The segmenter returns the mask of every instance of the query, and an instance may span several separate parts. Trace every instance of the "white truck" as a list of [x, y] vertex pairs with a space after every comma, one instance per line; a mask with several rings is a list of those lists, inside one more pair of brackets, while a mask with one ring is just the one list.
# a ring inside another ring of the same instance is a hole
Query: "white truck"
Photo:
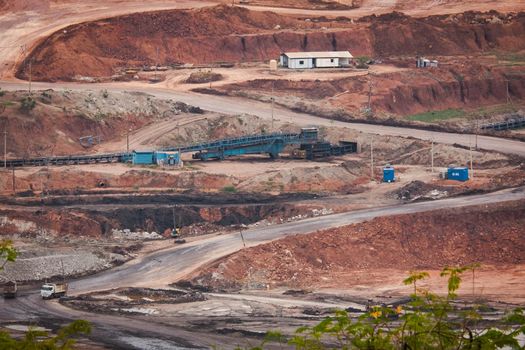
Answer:
[[43, 285], [42, 285], [40, 293], [43, 299], [49, 299], [64, 296], [66, 295], [68, 287], [67, 283], [54, 284], [56, 283], [47, 283]]

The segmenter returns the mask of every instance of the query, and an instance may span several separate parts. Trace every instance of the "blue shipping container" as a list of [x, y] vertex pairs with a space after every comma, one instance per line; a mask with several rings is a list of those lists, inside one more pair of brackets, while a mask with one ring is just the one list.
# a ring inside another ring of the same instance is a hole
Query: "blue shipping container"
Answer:
[[468, 168], [466, 167], [456, 167], [452, 168], [448, 168], [447, 173], [447, 178], [451, 180], [464, 181], [470, 180], [469, 179]]
[[139, 164], [145, 165], [150, 164], [154, 164], [154, 152], [152, 151], [133, 151], [133, 159], [132, 157], [133, 164]]
[[383, 170], [383, 182], [394, 182], [395, 180], [395, 172], [393, 167], [384, 167]]

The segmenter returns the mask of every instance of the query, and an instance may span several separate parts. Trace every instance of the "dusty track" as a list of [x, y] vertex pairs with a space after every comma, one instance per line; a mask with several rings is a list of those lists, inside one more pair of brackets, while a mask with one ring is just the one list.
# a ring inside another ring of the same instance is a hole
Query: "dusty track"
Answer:
[[[432, 14], [439, 14], [458, 13], [466, 11], [484, 11], [497, 10], [502, 12], [519, 11], [525, 8], [525, 1], [521, 0], [513, 0], [495, 1], [489, 0], [475, 1], [471, 0], [457, 1], [434, 1], [418, 2], [411, 0], [362, 0], [360, 7], [349, 10], [326, 10], [322, 11], [316, 10], [318, 14], [321, 13], [326, 16], [348, 16], [353, 18], [373, 14], [380, 14], [395, 11], [401, 11], [410, 15], [420, 17]], [[269, 10], [284, 14], [295, 14], [304, 15], [311, 14], [312, 10], [296, 8], [288, 8], [273, 6], [270, 4], [267, 6], [243, 6], [253, 10]], [[350, 5], [352, 0], [340, 0], [339, 3]], [[271, 4], [271, 1], [266, 2]]]
[[[238, 234], [234, 233], [214, 237], [151, 254], [112, 270], [71, 283], [70, 290], [74, 294], [127, 286], [163, 287], [183, 277], [200, 266], [218, 258], [228, 255], [242, 248], [242, 244]], [[42, 302], [34, 293], [9, 301], [0, 300], [0, 304], [3, 311], [0, 317], [1, 321], [24, 321], [31, 317], [56, 318], [63, 320], [81, 317], [94, 322], [96, 334], [117, 334], [124, 332], [138, 332], [138, 330], [146, 330], [150, 337], [158, 337], [171, 339], [181, 342], [181, 338], [186, 339], [195, 346], [208, 346], [212, 344], [230, 344], [231, 339], [216, 336], [204, 337], [200, 334], [193, 333], [173, 327], [168, 329], [164, 326], [123, 317], [103, 316], [70, 310], [51, 302]], [[525, 198], [525, 188], [506, 190], [489, 194], [396, 206], [379, 208], [332, 215], [280, 225], [249, 230], [243, 233], [247, 246], [253, 246], [293, 234], [307, 233], [322, 229], [336, 227], [364, 221], [376, 217], [407, 213], [414, 213], [443, 208], [451, 208], [500, 202]]]
[[[144, 145], [151, 144], [153, 139], [154, 140], [162, 136], [175, 130], [179, 127], [183, 127], [184, 126], [206, 118], [205, 116], [190, 116], [179, 119], [176, 123], [172, 120], [157, 122], [129, 134], [129, 146], [130, 150], [144, 148]], [[116, 142], [106, 143], [98, 147], [97, 151], [102, 152], [118, 152], [126, 149], [127, 145], [126, 140], [122, 140]]]
[[[179, 101], [211, 111], [227, 114], [252, 114], [267, 120], [272, 118], [271, 106], [265, 103], [237, 98], [204, 95], [192, 93], [174, 91], [169, 89], [155, 88], [150, 85], [133, 83], [127, 84], [117, 84], [89, 84], [90, 89], [105, 89], [118, 92], [125, 91], [139, 91], [149, 93], [159, 98], [172, 99]], [[293, 122], [298, 125], [305, 126], [336, 126], [347, 127], [367, 133], [375, 134], [418, 138], [424, 140], [433, 140], [438, 143], [457, 144], [467, 147], [475, 145], [476, 137], [471, 134], [461, 134], [429, 131], [407, 128], [358, 123], [352, 123], [330, 120], [303, 113], [298, 113], [282, 108], [275, 108], [275, 119], [279, 122]], [[482, 149], [525, 157], [525, 143], [518, 141], [486, 136], [477, 136], [478, 147]], [[73, 89], [84, 89], [86, 85], [70, 83], [55, 84], [49, 83], [33, 83], [35, 88], [43, 89], [59, 87]], [[24, 89], [27, 83], [10, 83], [6, 82], [1, 85], [3, 89], [13, 90]]]

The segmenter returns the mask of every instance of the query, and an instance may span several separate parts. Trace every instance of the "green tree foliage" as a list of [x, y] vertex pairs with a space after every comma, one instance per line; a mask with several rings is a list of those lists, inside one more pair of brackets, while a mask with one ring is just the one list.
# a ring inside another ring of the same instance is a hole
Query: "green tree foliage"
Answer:
[[[525, 334], [525, 316], [522, 309], [516, 309], [507, 315], [494, 327], [488, 326], [486, 322], [481, 322], [480, 306], [458, 309], [455, 305], [456, 293], [460, 286], [463, 274], [469, 270], [473, 274], [479, 263], [463, 267], [445, 267], [441, 273], [441, 277], [447, 277], [448, 292], [446, 296], [440, 296], [417, 287], [418, 282], [430, 276], [425, 272], [413, 272], [403, 282], [407, 285], [412, 285], [414, 289], [410, 302], [403, 306], [391, 307], [376, 306], [354, 320], [346, 311], [339, 311], [312, 327], [300, 327], [287, 342], [298, 350], [352, 349], [371, 350], [465, 350], [524, 349], [517, 340], [518, 336]], [[250, 349], [262, 349], [267, 342], [276, 339], [283, 343], [283, 337], [280, 333], [272, 332], [264, 342]]]
[[10, 262], [14, 262], [18, 254], [16, 250], [13, 246], [12, 241], [8, 240], [0, 240], [0, 270], [4, 270], [3, 269], [6, 263]]
[[89, 334], [91, 331], [91, 326], [89, 322], [84, 320], [77, 320], [58, 330], [56, 336], [50, 336], [49, 332], [31, 329], [27, 332], [24, 337], [20, 339], [16, 339], [6, 332], [0, 332], [0, 349], [21, 350], [69, 350], [73, 349], [76, 342], [73, 338], [74, 337], [81, 334]]
[[369, 67], [367, 63], [369, 60], [370, 62], [370, 58], [366, 56], [359, 56], [356, 58], [357, 62], [356, 67], [362, 69], [366, 69]]

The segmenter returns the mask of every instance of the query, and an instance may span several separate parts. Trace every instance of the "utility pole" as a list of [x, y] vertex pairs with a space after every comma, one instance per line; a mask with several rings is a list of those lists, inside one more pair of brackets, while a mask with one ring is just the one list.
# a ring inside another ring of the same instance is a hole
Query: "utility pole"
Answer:
[[156, 58], [157, 56], [155, 67], [155, 82], [159, 81], [156, 79], [158, 79], [157, 75], [159, 60], [159, 49], [157, 45], [156, 50]]
[[274, 93], [274, 82], [272, 82], [272, 89], [271, 106], [271, 115], [272, 119], [271, 124], [271, 131], [273, 134], [274, 130], [274, 100], [275, 102]]
[[368, 111], [371, 115], [371, 100], [372, 90], [372, 86], [370, 78], [369, 78], [368, 82], [369, 86], [368, 99]]
[[371, 136], [371, 180], [374, 181], [374, 166], [373, 149], [373, 136]]
[[32, 75], [32, 58], [30, 58], [29, 61], [29, 90], [28, 88], [29, 92], [30, 97], [31, 95], [31, 91]]
[[510, 102], [509, 86], [509, 80], [505, 80], [506, 84], [506, 96], [507, 104], [511, 103]]
[[128, 126], [127, 130], [126, 139], [127, 152], [129, 155], [129, 137], [130, 129]]
[[478, 123], [479, 123], [478, 119], [476, 119], [475, 128], [475, 148], [477, 151], [478, 147], [478, 137], [479, 127]]
[[470, 168], [471, 176], [469, 176], [473, 179], [474, 178], [473, 165], [473, 161], [472, 144], [470, 136], [469, 138], [469, 144], [470, 162]]
[[246, 246], [245, 241], [242, 230], [242, 226], [240, 229], [240, 234], [242, 241], [244, 249]]
[[434, 139], [432, 136], [431, 143], [431, 172], [433, 175], [434, 171]]
[[4, 168], [7, 168], [7, 129], [5, 129], [4, 132]]
[[12, 184], [13, 194], [17, 193], [16, 192], [16, 182], [15, 184], [16, 179], [15, 174], [15, 169], [13, 165], [12, 168]]

